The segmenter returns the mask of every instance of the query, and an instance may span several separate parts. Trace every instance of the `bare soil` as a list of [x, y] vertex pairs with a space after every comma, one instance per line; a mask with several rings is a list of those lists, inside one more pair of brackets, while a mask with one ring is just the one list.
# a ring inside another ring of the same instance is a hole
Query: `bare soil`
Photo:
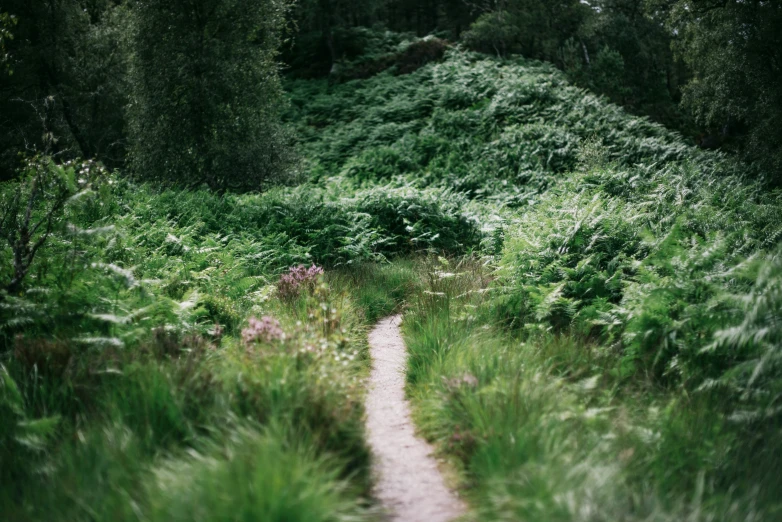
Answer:
[[407, 351], [399, 330], [401, 316], [391, 316], [380, 321], [368, 336], [373, 362], [366, 405], [369, 440], [375, 459], [376, 488], [374, 493], [389, 513], [389, 520], [397, 522], [449, 522], [464, 513], [466, 507], [456, 494], [447, 487], [433, 455], [433, 448], [424, 440], [416, 435], [404, 389]]

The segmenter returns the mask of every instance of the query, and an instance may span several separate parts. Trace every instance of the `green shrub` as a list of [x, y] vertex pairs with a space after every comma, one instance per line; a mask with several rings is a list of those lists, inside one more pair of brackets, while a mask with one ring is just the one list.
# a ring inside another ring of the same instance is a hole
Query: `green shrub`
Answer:
[[560, 0], [545, 2], [538, 0], [509, 0], [492, 6], [493, 10], [481, 14], [464, 34], [462, 38], [466, 46], [474, 50], [504, 56], [513, 53], [519, 53], [529, 58], [555, 61], [558, 50], [566, 38], [577, 33], [589, 13], [585, 5], [573, 0]]
[[492, 53], [498, 56], [504, 56], [510, 53], [519, 53], [517, 42], [522, 35], [523, 30], [516, 22], [513, 16], [508, 11], [498, 10], [495, 12], [485, 13], [479, 16], [462, 36], [462, 40], [467, 47], [473, 50], [486, 53]]
[[624, 166], [676, 161], [697, 156], [676, 134], [643, 119], [631, 117], [617, 108], [568, 84], [564, 75], [550, 65], [521, 59], [495, 60], [475, 54], [449, 49], [442, 62], [425, 65], [411, 74], [395, 77], [386, 72], [363, 81], [332, 85], [324, 81], [292, 81], [287, 84], [293, 102], [286, 118], [294, 124], [300, 137], [302, 154], [319, 182], [340, 174], [366, 187], [373, 184], [399, 186], [440, 187], [466, 193], [471, 199], [494, 201], [524, 206], [530, 198], [577, 165], [580, 143], [599, 135], [608, 159]]
[[5, 183], [0, 189], [0, 237], [3, 241], [0, 245], [3, 251], [10, 251], [12, 261], [0, 269], [0, 291], [14, 294], [20, 291], [40, 249], [45, 246], [53, 232], [62, 231], [66, 206], [77, 192], [82, 191], [80, 195], [90, 190], [90, 183], [104, 174], [102, 167], [91, 162], [68, 162], [62, 165], [56, 164], [51, 157], [41, 156], [27, 161], [18, 181]]
[[371, 226], [377, 229], [386, 240], [381, 247], [382, 251], [391, 254], [428, 250], [456, 253], [463, 252], [477, 245], [480, 237], [476, 222], [461, 210], [463, 203], [458, 196], [448, 191], [417, 191], [404, 188], [391, 190], [380, 188], [356, 193], [356, 209], [370, 217]]
[[447, 42], [441, 39], [434, 37], [427, 37], [409, 45], [404, 51], [402, 51], [397, 59], [397, 72], [400, 74], [409, 74], [429, 63], [440, 61], [444, 55], [449, 46]]
[[744, 261], [768, 246], [767, 238], [777, 236], [779, 225], [770, 222], [779, 194], [764, 192], [761, 187], [732, 176], [712, 175], [706, 183], [707, 164], [654, 169], [643, 167], [628, 170], [614, 166], [594, 168], [550, 188], [534, 206], [508, 225], [501, 264], [501, 283], [507, 290], [496, 304], [497, 310], [513, 323], [533, 329], [541, 326], [595, 336], [623, 352], [622, 365], [615, 370], [625, 376], [640, 372], [658, 381], [696, 386], [743, 362], [749, 354], [743, 349], [704, 350], [722, 325], [735, 323], [742, 315], [733, 294], [749, 292], [752, 282]]

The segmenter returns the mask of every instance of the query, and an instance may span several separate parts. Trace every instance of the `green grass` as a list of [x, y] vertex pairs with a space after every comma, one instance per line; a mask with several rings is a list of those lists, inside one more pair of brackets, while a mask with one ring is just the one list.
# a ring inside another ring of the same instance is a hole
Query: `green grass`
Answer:
[[422, 284], [420, 263], [413, 259], [401, 259], [389, 264], [371, 265], [358, 265], [337, 272], [334, 277], [344, 281], [355, 289], [355, 298], [356, 304], [364, 313], [367, 324], [373, 324], [382, 318], [399, 312], [408, 302], [412, 298], [420, 292]]
[[761, 453], [749, 450], [746, 430], [727, 420], [719, 397], [668, 390], [640, 381], [628, 381], [614, 377], [611, 370], [620, 364], [620, 358], [602, 345], [567, 334], [536, 333], [528, 335], [510, 335], [494, 320], [493, 297], [484, 292], [470, 265], [433, 276], [429, 287], [405, 316], [403, 327], [410, 354], [408, 365], [408, 388], [420, 427], [461, 470], [462, 486], [475, 511], [471, 516], [478, 520], [772, 520], [781, 512], [778, 499], [779, 479], [772, 474], [777, 464], [780, 447], [768, 438]]
[[290, 303], [273, 298], [259, 301], [242, 314], [276, 316], [289, 337], [284, 340], [248, 346], [226, 333], [218, 341], [196, 330], [158, 329], [140, 337], [133, 347], [72, 353], [65, 369], [56, 365], [51, 342], [17, 340], [17, 355], [7, 359], [3, 370], [1, 451], [3, 492], [0, 503], [11, 520], [136, 520], [140, 515], [150, 520], [260, 519], [265, 520], [359, 520], [368, 516], [369, 454], [364, 440], [362, 379], [368, 367], [366, 330], [376, 317], [396, 310], [415, 288], [417, 274], [410, 261], [392, 265], [357, 265], [355, 269], [330, 271], [321, 285]]
[[204, 520], [247, 521], [264, 520], [284, 522], [293, 521], [309, 522], [314, 521], [326, 522], [364, 519], [365, 515], [349, 495], [349, 487], [338, 475], [339, 465], [319, 457], [306, 449], [291, 448], [280, 435], [258, 433], [250, 429], [242, 429], [233, 433], [225, 445], [207, 447], [185, 458], [173, 458], [159, 464], [152, 471], [153, 479], [150, 486], [150, 517], [155, 520]]

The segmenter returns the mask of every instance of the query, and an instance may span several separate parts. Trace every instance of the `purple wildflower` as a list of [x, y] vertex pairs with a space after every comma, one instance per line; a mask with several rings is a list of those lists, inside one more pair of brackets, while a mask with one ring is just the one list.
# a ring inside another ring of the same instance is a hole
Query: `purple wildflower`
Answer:
[[279, 321], [269, 316], [263, 316], [260, 320], [254, 317], [249, 319], [249, 326], [242, 330], [242, 338], [245, 344], [251, 344], [258, 341], [264, 342], [268, 342], [285, 339], [285, 334], [280, 325]]
[[311, 267], [307, 268], [303, 265], [299, 265], [294, 267], [290, 267], [287, 273], [282, 274], [278, 283], [277, 290], [280, 297], [285, 300], [295, 299], [301, 293], [302, 289], [312, 290], [317, 282], [318, 278], [325, 272], [322, 268], [313, 264]]

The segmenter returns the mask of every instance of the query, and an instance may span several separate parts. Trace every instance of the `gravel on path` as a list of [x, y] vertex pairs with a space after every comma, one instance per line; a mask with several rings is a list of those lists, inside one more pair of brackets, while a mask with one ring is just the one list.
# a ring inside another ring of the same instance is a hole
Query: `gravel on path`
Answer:
[[375, 458], [376, 487], [375, 494], [389, 513], [390, 519], [395, 522], [449, 522], [465, 512], [464, 503], [446, 485], [433, 454], [433, 447], [416, 435], [404, 389], [407, 352], [400, 331], [401, 316], [393, 316], [380, 320], [368, 336], [373, 363], [366, 404], [369, 441]]

